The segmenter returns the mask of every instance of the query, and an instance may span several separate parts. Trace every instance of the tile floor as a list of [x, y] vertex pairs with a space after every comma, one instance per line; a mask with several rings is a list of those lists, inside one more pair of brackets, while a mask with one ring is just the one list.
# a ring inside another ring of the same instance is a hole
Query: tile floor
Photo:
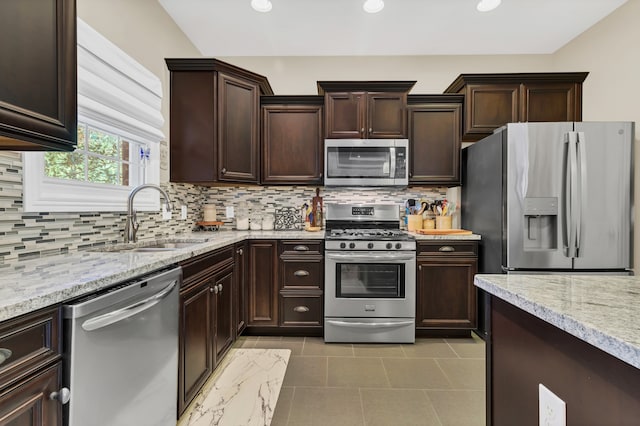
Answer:
[[398, 426], [402, 425], [467, 426], [485, 426], [485, 344], [480, 338], [446, 339], [418, 339], [415, 344], [325, 344], [321, 338], [263, 337], [248, 336], [239, 338], [235, 347], [278, 349], [291, 349], [291, 355], [271, 426], [359, 426]]

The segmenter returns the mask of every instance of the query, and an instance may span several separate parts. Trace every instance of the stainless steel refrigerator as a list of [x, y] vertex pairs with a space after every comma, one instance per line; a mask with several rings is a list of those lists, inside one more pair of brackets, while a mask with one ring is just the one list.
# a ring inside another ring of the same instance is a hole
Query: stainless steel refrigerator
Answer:
[[[629, 273], [632, 267], [633, 221], [633, 156], [634, 122], [555, 122], [551, 123], [509, 123], [491, 135], [463, 150], [462, 161], [462, 227], [481, 235], [478, 270], [482, 273], [554, 273]], [[480, 331], [484, 331], [484, 298], [481, 294], [479, 312]]]

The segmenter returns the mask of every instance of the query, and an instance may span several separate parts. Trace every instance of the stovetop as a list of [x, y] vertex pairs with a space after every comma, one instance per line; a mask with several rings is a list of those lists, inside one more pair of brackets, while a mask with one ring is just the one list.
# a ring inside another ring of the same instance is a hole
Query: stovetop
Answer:
[[415, 240], [414, 236], [410, 235], [399, 229], [363, 228], [339, 228], [337, 229], [331, 229], [326, 232], [325, 239], [334, 240], [373, 240], [396, 241], [406, 241]]

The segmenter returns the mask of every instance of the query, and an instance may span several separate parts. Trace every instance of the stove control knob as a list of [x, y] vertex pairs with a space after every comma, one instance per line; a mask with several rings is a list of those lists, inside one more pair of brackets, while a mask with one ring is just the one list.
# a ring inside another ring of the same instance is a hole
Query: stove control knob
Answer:
[[341, 244], [340, 242], [340, 248], [342, 249], [346, 248], [346, 243], [342, 242]]
[[354, 249], [356, 246], [356, 244], [352, 242], [352, 243], [349, 244], [349, 248]]
[[400, 249], [402, 248], [402, 244], [400, 243], [396, 243], [395, 247], [396, 249]]
[[392, 247], [392, 243], [387, 243], [386, 246], [387, 249], [391, 249]]
[[374, 243], [370, 242], [369, 242], [367, 246], [369, 250], [370, 249], [373, 249], [374, 247]]

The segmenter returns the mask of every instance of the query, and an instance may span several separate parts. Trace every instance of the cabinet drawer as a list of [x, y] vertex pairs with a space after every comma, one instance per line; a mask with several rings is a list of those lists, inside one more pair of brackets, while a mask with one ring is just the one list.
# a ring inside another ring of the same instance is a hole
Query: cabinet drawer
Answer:
[[313, 261], [309, 261], [305, 256], [305, 260], [290, 259], [286, 258], [281, 260], [282, 273], [281, 276], [281, 289], [314, 289], [321, 290], [323, 287], [323, 266], [322, 257], [316, 256]]
[[234, 258], [234, 247], [232, 245], [196, 257], [183, 262], [180, 264], [183, 271], [183, 287], [190, 284], [206, 271], [208, 273], [218, 270], [232, 262]]
[[281, 295], [281, 326], [322, 326], [323, 316], [323, 297], [322, 293], [318, 293], [311, 295], [302, 296], [298, 294], [288, 294], [283, 292]]
[[281, 255], [293, 255], [310, 254], [314, 255], [323, 254], [323, 241], [319, 240], [288, 240], [280, 242], [280, 251]]
[[417, 255], [429, 255], [433, 256], [437, 255], [464, 256], [477, 256], [478, 244], [474, 241], [440, 241], [436, 242], [418, 242]]
[[3, 322], [0, 326], [0, 388], [12, 383], [29, 374], [47, 363], [60, 357], [61, 351], [61, 330], [60, 326], [61, 318], [60, 306], [52, 307], [15, 319]]

